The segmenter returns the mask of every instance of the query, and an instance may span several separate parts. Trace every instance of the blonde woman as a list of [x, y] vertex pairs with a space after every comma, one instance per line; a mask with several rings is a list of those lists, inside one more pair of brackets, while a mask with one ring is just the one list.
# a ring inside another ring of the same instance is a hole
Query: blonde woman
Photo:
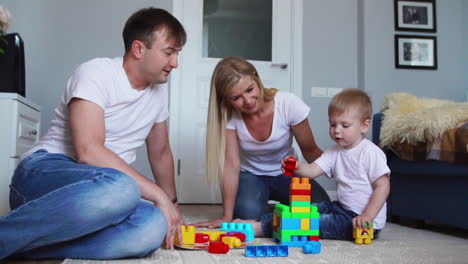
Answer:
[[[214, 185], [219, 184], [222, 192], [224, 213], [222, 217], [211, 221], [197, 223], [196, 226], [214, 228], [220, 226], [222, 222], [230, 222], [237, 218], [246, 219], [255, 219], [261, 222], [264, 235], [271, 231], [270, 224], [271, 218], [268, 214], [268, 200], [275, 200], [285, 204], [289, 203], [289, 186], [291, 178], [283, 175], [281, 169], [281, 160], [288, 155], [293, 155], [292, 141], [294, 137], [298, 143], [303, 155], [308, 162], [312, 162], [322, 154], [322, 150], [317, 147], [307, 118], [311, 109], [299, 98], [295, 95], [272, 88], [264, 88], [258, 73], [252, 64], [242, 58], [234, 57], [227, 57], [220, 61], [216, 67], [212, 76], [210, 98], [208, 113], [208, 123], [206, 143], [206, 160], [207, 178], [210, 184]], [[313, 181], [314, 203], [329, 199], [322, 187]]]

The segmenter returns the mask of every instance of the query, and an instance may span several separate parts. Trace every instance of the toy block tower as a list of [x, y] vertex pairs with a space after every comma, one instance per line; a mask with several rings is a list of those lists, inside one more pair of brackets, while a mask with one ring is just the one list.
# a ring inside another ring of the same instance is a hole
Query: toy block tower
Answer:
[[275, 207], [273, 219], [273, 239], [279, 244], [294, 247], [300, 247], [308, 241], [319, 241], [319, 219], [320, 215], [317, 210], [316, 206], [311, 205], [311, 186], [308, 178], [293, 177], [290, 186], [290, 205], [277, 204]]

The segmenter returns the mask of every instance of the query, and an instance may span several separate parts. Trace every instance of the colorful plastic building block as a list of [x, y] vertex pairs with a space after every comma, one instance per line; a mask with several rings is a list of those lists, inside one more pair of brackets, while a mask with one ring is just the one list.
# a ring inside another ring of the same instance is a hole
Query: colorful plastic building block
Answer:
[[209, 236], [208, 234], [200, 233], [195, 233], [195, 243], [205, 243], [209, 242]]
[[287, 257], [288, 255], [288, 246], [280, 245], [255, 245], [257, 246], [247, 245], [245, 249], [245, 256], [248, 257]]
[[293, 157], [288, 157], [285, 162], [284, 171], [284, 175], [290, 177], [292, 177], [296, 168], [296, 164], [297, 160]]
[[274, 241], [282, 245], [286, 245], [292, 247], [302, 247], [306, 242], [319, 240], [319, 222], [320, 214], [319, 214], [316, 206], [311, 205], [311, 186], [308, 178], [303, 178], [293, 177], [290, 186], [290, 205], [276, 204], [273, 219], [273, 237]]
[[220, 241], [220, 235], [226, 233], [226, 231], [208, 230], [199, 230], [197, 231], [198, 233], [207, 234], [209, 236], [209, 240], [212, 241]]
[[212, 241], [209, 244], [208, 251], [209, 253], [216, 254], [226, 254], [228, 251], [229, 253], [229, 246], [226, 244], [222, 242], [218, 242]]
[[222, 222], [220, 230], [222, 231], [231, 232], [240, 232], [246, 235], [246, 240], [244, 241], [251, 241], [255, 238], [254, 235], [254, 231], [252, 225], [252, 224], [237, 223], [229, 222], [231, 223], [226, 222]]
[[308, 241], [310, 242], [306, 242], [302, 247], [303, 251], [303, 253], [308, 254], [317, 254], [321, 252], [321, 242], [315, 241]]
[[[364, 244], [368, 245], [371, 244], [372, 240], [374, 237], [374, 231], [373, 227], [367, 227], [366, 229], [354, 228], [353, 231], [353, 238], [355, 239], [355, 243], [360, 245], [364, 243]], [[366, 226], [368, 226], [368, 223], [366, 223]]]
[[222, 238], [226, 236], [236, 237], [237, 238], [242, 242], [244, 242], [246, 239], [246, 235], [244, 233], [238, 232], [228, 232], [224, 234], [222, 234], [220, 235], [220, 239], [222, 242]]
[[195, 242], [195, 226], [189, 225], [190, 226], [181, 225], [181, 231], [182, 239], [182, 243], [179, 243], [178, 238], [176, 233], [174, 239], [174, 240], [176, 244], [194, 244]]
[[222, 237], [222, 242], [226, 244], [231, 248], [240, 247], [242, 243], [238, 238], [230, 236], [224, 236], [226, 237]]

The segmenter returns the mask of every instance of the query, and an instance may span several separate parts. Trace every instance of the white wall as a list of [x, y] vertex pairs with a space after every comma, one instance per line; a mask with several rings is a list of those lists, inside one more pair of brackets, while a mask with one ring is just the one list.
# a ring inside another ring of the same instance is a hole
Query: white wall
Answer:
[[[363, 89], [371, 95], [374, 106], [374, 112], [378, 112], [386, 95], [395, 92], [406, 92], [421, 96], [464, 101], [468, 87], [468, 52], [466, 48], [468, 44], [468, 1], [464, 0], [436, 1], [437, 33], [420, 35], [437, 35], [438, 63], [438, 70], [418, 70], [394, 69], [394, 34], [399, 33], [394, 30], [393, 0], [305, 0], [304, 3], [303, 98], [312, 108], [309, 118], [318, 145], [324, 150], [333, 144], [328, 135], [328, 123], [327, 108], [330, 98], [311, 97], [310, 89], [314, 86], [347, 88], [356, 87]], [[321, 176], [318, 180], [328, 191], [335, 188], [334, 181]], [[372, 130], [366, 135], [370, 139]], [[410, 31], [404, 34], [418, 34]]]

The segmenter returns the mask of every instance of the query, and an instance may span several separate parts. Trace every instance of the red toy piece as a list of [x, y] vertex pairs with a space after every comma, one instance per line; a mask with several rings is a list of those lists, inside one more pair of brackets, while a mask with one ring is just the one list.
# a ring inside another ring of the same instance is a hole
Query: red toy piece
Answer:
[[240, 232], [228, 232], [224, 234], [221, 234], [220, 237], [220, 241], [222, 241], [222, 238], [226, 236], [236, 237], [237, 238], [242, 242], [244, 242], [246, 239], [246, 235]]
[[226, 254], [229, 250], [229, 246], [226, 244], [222, 242], [215, 242], [211, 241], [209, 244], [208, 251], [209, 253], [216, 254]]
[[292, 177], [296, 168], [296, 164], [297, 160], [293, 157], [292, 158], [291, 156], [286, 159], [284, 169], [284, 175], [290, 177]]
[[199, 233], [195, 233], [195, 243], [205, 243], [209, 241], [209, 235], [207, 234]]

